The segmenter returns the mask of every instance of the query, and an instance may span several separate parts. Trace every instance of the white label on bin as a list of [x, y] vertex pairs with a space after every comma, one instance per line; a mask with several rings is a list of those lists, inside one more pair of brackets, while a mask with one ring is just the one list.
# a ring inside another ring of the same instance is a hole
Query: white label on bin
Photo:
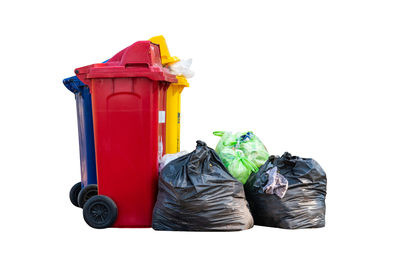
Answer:
[[165, 111], [159, 111], [159, 123], [165, 123], [166, 121]]

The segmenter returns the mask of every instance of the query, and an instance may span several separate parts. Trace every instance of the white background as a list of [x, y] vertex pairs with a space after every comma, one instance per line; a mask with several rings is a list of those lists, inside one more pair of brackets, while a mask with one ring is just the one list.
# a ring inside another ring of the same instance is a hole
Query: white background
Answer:
[[[39, 1], [2, 1], [0, 5], [1, 49], [0, 160], [0, 266], [367, 266], [399, 266], [399, 137], [400, 9], [398, 1], [101, 1]], [[161, 33], [166, 37], [171, 54], [184, 58], [193, 58], [193, 68], [196, 74], [182, 94], [182, 148], [191, 151], [199, 138], [214, 148], [219, 139], [211, 134], [215, 130], [253, 130], [264, 142], [271, 154], [281, 154], [286, 151], [296, 155], [315, 158], [328, 173], [327, 223], [324, 229], [291, 231], [261, 227], [242, 232], [224, 233], [157, 232], [151, 229], [91, 229], [83, 220], [81, 210], [72, 206], [68, 198], [69, 189], [80, 177], [77, 125], [74, 97], [62, 84], [62, 79], [73, 75], [74, 68], [105, 60], [135, 41], [144, 40]]]

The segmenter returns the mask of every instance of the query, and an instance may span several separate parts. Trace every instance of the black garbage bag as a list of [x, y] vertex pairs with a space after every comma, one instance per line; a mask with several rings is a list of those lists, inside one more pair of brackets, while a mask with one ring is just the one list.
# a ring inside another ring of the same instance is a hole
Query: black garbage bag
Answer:
[[[277, 156], [271, 156], [265, 164], [260, 168], [258, 172], [251, 175], [245, 185], [246, 196], [256, 225], [284, 228], [287, 229], [310, 228], [325, 227], [325, 201], [327, 181], [325, 172], [315, 160], [308, 158], [301, 158], [290, 154], [286, 152], [281, 157]], [[288, 180], [289, 187], [283, 199], [273, 194], [267, 194], [262, 190], [268, 181], [268, 176], [267, 171], [276, 166], [279, 172]]]
[[231, 176], [226, 169], [214, 150], [206, 146], [204, 142], [198, 140], [196, 149], [192, 152], [176, 159], [167, 164], [161, 172], [159, 180], [157, 201], [153, 210], [152, 227], [156, 230], [201, 231], [234, 231], [248, 229], [253, 226], [253, 220], [245, 196], [243, 185], [236, 179]]

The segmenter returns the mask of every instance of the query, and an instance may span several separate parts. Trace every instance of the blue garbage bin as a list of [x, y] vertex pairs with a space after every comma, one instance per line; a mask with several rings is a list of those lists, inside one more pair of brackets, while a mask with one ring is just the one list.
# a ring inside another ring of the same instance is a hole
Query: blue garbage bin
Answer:
[[73, 93], [75, 94], [77, 113], [79, 138], [81, 175], [81, 181], [72, 187], [70, 193], [70, 201], [76, 206], [83, 207], [83, 204], [92, 196], [97, 194], [97, 183], [96, 166], [95, 151], [93, 127], [92, 107], [91, 96], [89, 87], [84, 84], [75, 76], [63, 80], [64, 85]]

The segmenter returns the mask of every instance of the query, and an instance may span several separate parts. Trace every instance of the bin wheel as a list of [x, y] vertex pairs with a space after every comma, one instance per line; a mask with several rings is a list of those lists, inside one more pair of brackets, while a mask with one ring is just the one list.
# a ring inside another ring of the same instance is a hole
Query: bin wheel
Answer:
[[77, 199], [79, 207], [83, 208], [84, 204], [92, 197], [98, 195], [98, 188], [96, 184], [91, 184], [86, 186], [79, 192], [78, 197], [78, 199]]
[[100, 229], [107, 228], [112, 226], [116, 220], [118, 214], [118, 210], [116, 205], [114, 201], [110, 198], [106, 196], [102, 195], [97, 195], [89, 199], [85, 204], [83, 208], [83, 217], [87, 224], [93, 228]]
[[82, 188], [82, 186], [81, 182], [78, 182], [70, 189], [69, 196], [71, 202], [74, 206], [79, 207], [78, 200], [78, 196]]

